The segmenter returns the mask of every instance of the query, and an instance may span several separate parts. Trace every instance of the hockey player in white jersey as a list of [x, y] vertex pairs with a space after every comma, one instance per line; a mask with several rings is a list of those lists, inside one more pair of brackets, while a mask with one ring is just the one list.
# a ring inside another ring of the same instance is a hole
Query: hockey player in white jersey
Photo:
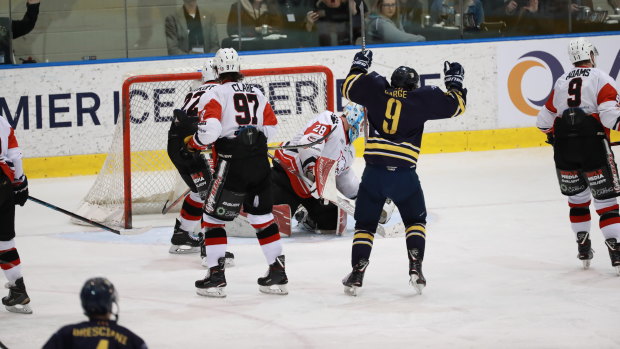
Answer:
[[599, 226], [605, 238], [612, 265], [620, 276], [620, 221], [619, 208], [616, 197], [620, 195], [620, 182], [616, 165], [609, 141], [610, 130], [620, 130], [620, 97], [615, 81], [607, 74], [596, 68], [597, 49], [584, 37], [571, 40], [568, 49], [569, 58], [574, 68], [564, 74], [556, 81], [550, 97], [538, 115], [537, 122], [539, 129], [548, 135], [549, 143], [553, 144], [557, 176], [562, 194], [568, 196], [571, 226], [575, 234], [578, 247], [578, 259], [582, 260], [584, 269], [588, 268], [593, 257], [590, 236], [590, 225], [591, 219], [589, 207], [593, 196], [595, 210], [599, 216]]
[[20, 257], [15, 244], [15, 205], [23, 206], [28, 198], [28, 182], [22, 166], [22, 152], [19, 146], [13, 129], [6, 118], [0, 114], [0, 267], [8, 281], [9, 295], [2, 298], [2, 303], [8, 311], [16, 313], [31, 314], [32, 310], [29, 305], [30, 299], [27, 293], [23, 277]]
[[242, 207], [248, 215], [248, 221], [256, 230], [256, 234], [269, 267], [267, 275], [258, 279], [259, 289], [262, 293], [287, 294], [286, 286], [288, 282], [285, 270], [285, 259], [282, 251], [279, 230], [272, 213], [272, 204], [270, 168], [267, 152], [268, 139], [274, 136], [276, 132], [277, 119], [271, 106], [260, 90], [253, 85], [241, 83], [243, 76], [240, 72], [239, 56], [234, 49], [227, 48], [218, 50], [214, 59], [214, 67], [221, 84], [201, 96], [198, 106], [200, 120], [195, 134], [187, 141], [187, 146], [190, 151], [204, 150], [213, 143], [215, 169], [205, 202], [203, 220], [204, 241], [207, 259], [208, 272], [205, 278], [195, 282], [198, 294], [211, 297], [225, 297], [224, 289], [227, 285], [225, 275], [225, 255], [227, 243], [226, 222], [235, 219]]
[[360, 126], [364, 118], [364, 107], [352, 103], [345, 106], [343, 114], [339, 116], [331, 111], [324, 111], [308, 122], [303, 129], [283, 145], [293, 145], [308, 144], [328, 134], [330, 135], [322, 142], [306, 148], [280, 150], [276, 150], [272, 171], [274, 204], [287, 204], [294, 213], [299, 207], [304, 206], [299, 210], [304, 214], [295, 216], [305, 228], [320, 233], [334, 233], [346, 227], [346, 213], [331, 203], [327, 204], [318, 196], [316, 182], [318, 176], [315, 172], [317, 160], [322, 157], [336, 161], [336, 187], [344, 196], [350, 199], [356, 199], [359, 183], [359, 179], [351, 169], [355, 156], [355, 150], [352, 143], [360, 135]]

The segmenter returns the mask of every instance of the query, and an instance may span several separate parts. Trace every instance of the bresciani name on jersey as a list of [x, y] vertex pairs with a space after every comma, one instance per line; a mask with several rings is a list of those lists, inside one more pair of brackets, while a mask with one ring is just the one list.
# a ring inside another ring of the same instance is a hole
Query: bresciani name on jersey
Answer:
[[421, 140], [425, 122], [431, 120], [457, 117], [465, 111], [465, 101], [460, 91], [452, 90], [445, 92], [435, 86], [426, 86], [410, 91], [391, 88], [387, 80], [375, 72], [365, 74], [352, 74], [347, 77], [342, 87], [343, 95], [350, 100], [366, 107], [369, 126], [369, 138], [367, 139], [364, 157], [367, 163], [378, 165], [405, 167], [412, 167], [416, 165], [420, 150]]
[[43, 349], [60, 348], [127, 348], [146, 349], [147, 347], [144, 341], [138, 336], [126, 328], [118, 325], [113, 321], [86, 321], [76, 324], [68, 325], [63, 327], [51, 337], [43, 347]]

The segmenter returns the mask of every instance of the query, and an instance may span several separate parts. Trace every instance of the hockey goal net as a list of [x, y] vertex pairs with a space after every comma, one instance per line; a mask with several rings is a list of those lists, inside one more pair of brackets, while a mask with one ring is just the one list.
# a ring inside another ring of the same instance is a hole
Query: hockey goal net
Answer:
[[[92, 220], [131, 229], [133, 214], [144, 214], [161, 213], [166, 203], [174, 201], [187, 189], [170, 160], [166, 151], [168, 132], [174, 109], [182, 105], [187, 92], [200, 85], [201, 72], [131, 76], [122, 85], [122, 112], [114, 132], [111, 146], [103, 165], [90, 190], [81, 203], [77, 213]], [[257, 86], [269, 100], [278, 119], [278, 134], [274, 142], [290, 140], [310, 118], [326, 109], [334, 111], [334, 83], [332, 71], [324, 66], [298, 66], [241, 70], [245, 77], [244, 82]]]

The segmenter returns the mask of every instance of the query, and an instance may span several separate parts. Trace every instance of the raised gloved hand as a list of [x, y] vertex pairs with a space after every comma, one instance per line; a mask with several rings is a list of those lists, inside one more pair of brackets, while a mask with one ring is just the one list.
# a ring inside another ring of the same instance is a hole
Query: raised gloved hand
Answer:
[[17, 182], [13, 184], [14, 199], [14, 203], [17, 205], [24, 206], [27, 200], [29, 195], [28, 186], [28, 182], [26, 177], [24, 174], [23, 179], [23, 181]]
[[445, 60], [444, 65], [444, 79], [445, 85], [447, 89], [452, 89], [463, 90], [463, 86], [464, 70], [460, 63], [454, 62], [451, 63]]
[[354, 59], [352, 63], [351, 70], [355, 69], [363, 71], [363, 73], [367, 73], [369, 68], [370, 68], [372, 61], [372, 55], [373, 55], [372, 51], [368, 50], [364, 50], [359, 52], [355, 54]]

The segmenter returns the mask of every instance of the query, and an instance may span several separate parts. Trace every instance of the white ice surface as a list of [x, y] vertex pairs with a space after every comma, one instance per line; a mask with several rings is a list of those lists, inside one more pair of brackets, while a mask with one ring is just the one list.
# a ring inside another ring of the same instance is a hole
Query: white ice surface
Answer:
[[[175, 215], [137, 218], [135, 225], [157, 227], [142, 235], [122, 237], [69, 223], [68, 217], [32, 202], [17, 210], [17, 243], [34, 315], [11, 314], [0, 308], [0, 340], [10, 348], [38, 348], [62, 325], [83, 320], [78, 293], [87, 277], [108, 276], [120, 293], [120, 323], [143, 337], [151, 348], [266, 348], [391, 348], [395, 347], [440, 348], [620, 348], [620, 279], [612, 270], [594, 210], [592, 241], [596, 252], [590, 270], [582, 271], [568, 217], [568, 208], [556, 182], [550, 148], [428, 155], [421, 156], [419, 171], [429, 213], [427, 245], [424, 271], [429, 284], [421, 297], [408, 284], [408, 266], [404, 238], [376, 239], [361, 295], [355, 298], [344, 295], [341, 280], [350, 270], [351, 231], [344, 237], [301, 236], [284, 240], [290, 295], [274, 296], [260, 294], [255, 279], [265, 273], [266, 263], [255, 239], [230, 238], [229, 250], [236, 254], [236, 267], [227, 270], [227, 299], [209, 299], [195, 295], [194, 281], [205, 276], [197, 255], [171, 255], [166, 251]], [[30, 194], [73, 211], [95, 177], [76, 178], [30, 180]], [[357, 170], [364, 164], [358, 159]]]

